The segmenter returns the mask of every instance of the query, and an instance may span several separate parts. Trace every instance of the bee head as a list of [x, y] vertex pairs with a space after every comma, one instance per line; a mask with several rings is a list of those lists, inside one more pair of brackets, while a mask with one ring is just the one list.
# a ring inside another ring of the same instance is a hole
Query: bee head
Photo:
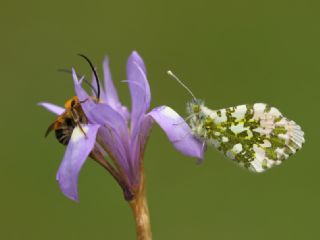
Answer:
[[72, 98], [66, 101], [64, 106], [66, 110], [67, 109], [71, 109], [72, 108], [79, 103], [79, 100], [77, 96], [73, 96]]

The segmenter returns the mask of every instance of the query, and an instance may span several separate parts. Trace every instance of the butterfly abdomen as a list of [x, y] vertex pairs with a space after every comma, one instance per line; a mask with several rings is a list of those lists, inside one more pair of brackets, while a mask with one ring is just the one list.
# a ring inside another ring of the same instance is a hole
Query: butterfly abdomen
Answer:
[[275, 165], [279, 165], [284, 160], [301, 148], [304, 141], [304, 134], [299, 125], [294, 122], [282, 116], [279, 110], [266, 104], [261, 103], [242, 105], [219, 110], [212, 110], [208, 108], [199, 100], [194, 100], [188, 104], [188, 111], [190, 115], [190, 119], [189, 124], [194, 135], [206, 143], [215, 147], [228, 157], [250, 170], [257, 172], [261, 172]]

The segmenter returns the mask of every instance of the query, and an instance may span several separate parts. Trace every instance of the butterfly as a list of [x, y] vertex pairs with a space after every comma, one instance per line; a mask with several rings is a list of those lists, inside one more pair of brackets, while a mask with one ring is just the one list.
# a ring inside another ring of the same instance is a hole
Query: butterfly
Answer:
[[286, 159], [297, 152], [302, 146], [305, 141], [304, 137], [304, 133], [299, 125], [287, 118], [276, 108], [264, 103], [246, 104], [217, 110], [213, 110], [205, 106], [204, 101], [197, 99], [191, 91], [170, 71], [167, 73], [172, 76], [185, 88], [189, 91], [193, 98], [187, 105], [187, 111], [189, 115], [186, 120], [192, 131], [193, 135], [204, 143], [213, 146], [221, 152], [228, 158], [233, 160], [241, 166], [251, 171], [260, 173], [282, 163]]

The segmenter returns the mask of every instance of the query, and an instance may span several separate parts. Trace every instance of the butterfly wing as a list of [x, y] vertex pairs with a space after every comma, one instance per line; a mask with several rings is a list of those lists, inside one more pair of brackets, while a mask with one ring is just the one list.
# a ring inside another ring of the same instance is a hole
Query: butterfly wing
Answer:
[[299, 125], [283, 116], [279, 110], [264, 103], [257, 103], [252, 105], [242, 105], [214, 111], [204, 107], [202, 112], [204, 117], [202, 128], [204, 136], [203, 137], [207, 143], [213, 145], [225, 155], [247, 169], [256, 172], [262, 172], [276, 165], [280, 164], [291, 155], [301, 148], [304, 141], [304, 133]]

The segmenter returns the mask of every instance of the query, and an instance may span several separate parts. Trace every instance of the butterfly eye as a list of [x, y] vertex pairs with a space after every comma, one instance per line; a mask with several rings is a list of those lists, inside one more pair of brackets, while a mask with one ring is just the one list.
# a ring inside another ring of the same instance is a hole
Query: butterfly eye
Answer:
[[193, 104], [192, 109], [194, 113], [199, 113], [200, 111], [200, 106], [198, 105], [194, 105]]

